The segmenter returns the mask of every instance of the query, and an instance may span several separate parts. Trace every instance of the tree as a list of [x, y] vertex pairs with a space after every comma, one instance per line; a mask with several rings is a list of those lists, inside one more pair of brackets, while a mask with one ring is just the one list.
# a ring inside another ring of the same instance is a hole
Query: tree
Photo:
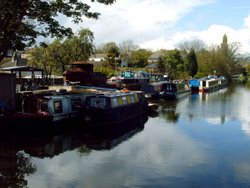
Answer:
[[51, 51], [48, 45], [45, 45], [40, 47], [36, 46], [33, 48], [30, 54], [31, 54], [31, 58], [28, 63], [30, 65], [41, 68], [44, 70], [45, 77], [49, 80], [53, 72], [57, 70], [57, 66], [54, 66], [56, 65], [52, 63], [53, 59], [53, 58], [51, 55]]
[[132, 64], [132, 53], [140, 48], [139, 47], [139, 46], [134, 44], [132, 40], [126, 40], [128, 41], [123, 41], [123, 42], [119, 44], [120, 53], [120, 57], [122, 62], [127, 65]]
[[65, 50], [66, 50], [69, 57], [68, 58], [68, 63], [76, 61], [84, 61], [88, 60], [90, 56], [94, 53], [95, 49], [95, 47], [93, 43], [94, 37], [93, 32], [92, 32], [88, 29], [81, 29], [78, 34], [79, 35], [75, 35], [65, 40], [66, 41], [62, 44], [65, 46]]
[[64, 41], [62, 39], [58, 39], [54, 40], [51, 44], [44, 44], [31, 50], [31, 60], [29, 61], [29, 65], [39, 67], [45, 70], [45, 74], [49, 79], [51, 74], [57, 74], [61, 75], [64, 71], [64, 67], [71, 62], [78, 61], [83, 61], [88, 60], [92, 53], [94, 53], [93, 34], [89, 29], [83, 29], [79, 31], [78, 35], [75, 35], [69, 38]]
[[[91, 6], [85, 3], [80, 0], [68, 0], [66, 1], [60, 0], [1, 0], [0, 4], [0, 62], [6, 54], [9, 49], [13, 49], [22, 50], [26, 47], [31, 45], [35, 43], [35, 39], [39, 36], [44, 36], [59, 37], [70, 36], [73, 34], [72, 29], [62, 26], [57, 19], [59, 14], [63, 16], [73, 18], [73, 23], [78, 23], [82, 21], [83, 17], [98, 19], [100, 13], [90, 11]], [[96, 2], [108, 5], [114, 3], [116, 0], [91, 0], [92, 3]]]
[[132, 54], [132, 61], [130, 65], [129, 63], [129, 66], [134, 67], [143, 68], [148, 65], [148, 60], [149, 58], [152, 54], [152, 52], [148, 50], [144, 49], [139, 49], [135, 51]]
[[180, 49], [186, 53], [189, 53], [192, 49], [196, 51], [197, 52], [199, 52], [205, 49], [206, 47], [205, 43], [204, 42], [204, 41], [196, 39], [197, 40], [185, 41], [178, 44], [179, 49]]
[[164, 61], [162, 57], [159, 57], [157, 63], [157, 68], [160, 73], [164, 74], [166, 71], [166, 66]]
[[114, 71], [120, 63], [120, 59], [119, 58], [120, 54], [118, 46], [114, 42], [111, 42], [107, 43], [104, 47], [104, 51], [106, 54], [105, 62], [107, 66], [113, 69]]
[[241, 63], [242, 59], [239, 54], [239, 43], [234, 43], [228, 44], [228, 41], [226, 33], [223, 37], [222, 42], [220, 46], [217, 51], [217, 60], [220, 60], [217, 62], [218, 68], [218, 70], [216, 70], [218, 73], [226, 76], [230, 79], [233, 74], [237, 74], [242, 71], [242, 67]]
[[191, 77], [195, 77], [193, 76], [196, 75], [198, 71], [198, 67], [196, 55], [194, 49], [191, 49], [191, 50], [187, 56], [187, 64], [186, 68], [188, 73]]
[[170, 50], [165, 53], [163, 57], [164, 60], [166, 65], [166, 69], [170, 78], [175, 79], [177, 79], [184, 71], [184, 61], [179, 50], [175, 49], [176, 50]]

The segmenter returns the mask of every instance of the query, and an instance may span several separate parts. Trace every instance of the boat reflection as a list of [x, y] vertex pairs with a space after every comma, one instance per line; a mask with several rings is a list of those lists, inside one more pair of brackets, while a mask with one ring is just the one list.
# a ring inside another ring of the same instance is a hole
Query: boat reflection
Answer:
[[159, 101], [159, 117], [163, 119], [167, 120], [167, 122], [172, 123], [176, 123], [178, 121], [180, 114], [180, 113], [176, 111], [177, 106], [178, 102], [179, 102], [181, 101], [173, 100], [171, 101]]
[[36, 165], [32, 163], [31, 157], [42, 158], [51, 158], [60, 154], [66, 151], [75, 150], [81, 154], [85, 155], [91, 152], [91, 150], [109, 150], [115, 147], [124, 141], [129, 139], [144, 129], [144, 125], [149, 118], [146, 116], [141, 116], [134, 119], [116, 125], [107, 127], [91, 128], [82, 128], [78, 127], [66, 132], [63, 134], [55, 134], [39, 135], [12, 133], [1, 133], [0, 142], [0, 181], [4, 187], [25, 187], [27, 184], [25, 177], [36, 172]]
[[231, 117], [233, 106], [228, 101], [231, 96], [228, 89], [223, 89], [218, 92], [210, 93], [205, 93], [193, 94], [188, 97], [178, 101], [160, 101], [158, 110], [160, 119], [165, 119], [167, 123], [175, 125], [179, 121], [181, 116], [186, 122], [190, 122], [198, 120], [204, 120], [212, 124], [219, 124], [223, 125], [227, 121], [229, 117]]
[[197, 120], [204, 120], [209, 123], [215, 125], [222, 125], [226, 123], [230, 117], [233, 112], [232, 109], [232, 105], [228, 101], [231, 97], [228, 89], [226, 88], [217, 92], [209, 93], [205, 93], [193, 94], [189, 99], [187, 107], [188, 110], [186, 110], [184, 116], [185, 114], [188, 118], [189, 122]]

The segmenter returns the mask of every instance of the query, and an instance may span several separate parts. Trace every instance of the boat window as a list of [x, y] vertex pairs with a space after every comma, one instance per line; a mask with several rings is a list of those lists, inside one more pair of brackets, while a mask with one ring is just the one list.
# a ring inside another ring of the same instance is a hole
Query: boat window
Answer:
[[90, 106], [100, 108], [105, 108], [106, 106], [106, 98], [91, 98], [90, 101]]
[[54, 101], [54, 109], [55, 113], [63, 113], [62, 102], [63, 101]]
[[168, 84], [163, 84], [162, 86], [162, 90], [168, 90], [168, 86], [169, 88]]
[[139, 99], [137, 94], [133, 95], [135, 96], [135, 102], [138, 102], [139, 100]]
[[126, 96], [128, 104], [131, 104], [131, 98], [128, 94], [128, 96]]
[[128, 102], [126, 96], [123, 96], [122, 99], [124, 105], [126, 105]]
[[117, 107], [118, 106], [118, 102], [117, 98], [113, 97], [115, 98], [112, 98], [112, 103], [111, 101], [112, 107]]
[[135, 103], [135, 96], [133, 95], [130, 96], [131, 100], [131, 103]]
[[123, 105], [123, 102], [122, 97], [119, 97], [118, 100], [118, 105], [121, 106]]
[[71, 101], [72, 111], [76, 111], [80, 109], [82, 105], [81, 103], [81, 99], [79, 98], [75, 98], [77, 99], [71, 99]]
[[40, 104], [40, 108], [42, 112], [48, 112], [48, 101], [44, 100], [42, 100]]

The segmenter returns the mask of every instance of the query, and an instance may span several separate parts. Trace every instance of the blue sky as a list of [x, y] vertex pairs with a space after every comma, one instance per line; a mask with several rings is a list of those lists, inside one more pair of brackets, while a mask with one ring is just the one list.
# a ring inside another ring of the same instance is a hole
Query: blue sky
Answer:
[[210, 25], [215, 24], [228, 26], [236, 29], [244, 26], [244, 18], [248, 16], [250, 12], [250, 3], [246, 0], [235, 1], [217, 0], [212, 1], [212, 2], [196, 8], [191, 12], [184, 17], [179, 24], [182, 25], [180, 24], [187, 25], [185, 24], [193, 21], [196, 25], [196, 29], [205, 29]]
[[75, 25], [68, 19], [64, 21], [65, 26], [69, 26], [76, 32], [81, 28], [88, 28], [94, 32], [96, 46], [108, 42], [115, 42], [118, 44], [131, 39], [136, 44], [143, 48], [147, 48], [152, 50], [165, 49], [172, 49], [177, 47], [178, 43], [188, 40], [199, 39], [204, 41], [208, 46], [213, 45], [217, 45], [221, 43], [223, 35], [227, 34], [229, 43], [238, 42], [242, 45], [240, 49], [242, 53], [250, 53], [250, 0], [239, 0], [235, 1], [229, 0], [117, 0], [117, 2], [110, 6], [103, 5], [98, 3], [90, 3], [92, 10], [100, 12], [101, 16], [99, 20], [85, 19], [82, 24]]

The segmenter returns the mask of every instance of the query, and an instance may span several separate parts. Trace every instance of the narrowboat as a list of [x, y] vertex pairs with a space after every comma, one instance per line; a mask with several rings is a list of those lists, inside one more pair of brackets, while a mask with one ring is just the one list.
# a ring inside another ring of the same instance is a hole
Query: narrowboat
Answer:
[[150, 80], [148, 73], [142, 71], [134, 72], [130, 70], [126, 70], [125, 72], [124, 70], [118, 78], [117, 81], [117, 88], [121, 88], [119, 89], [125, 88], [131, 90], [141, 90], [141, 87], [146, 84], [149, 84]]
[[153, 99], [151, 100], [159, 99], [159, 94], [156, 90], [153, 84], [146, 84], [141, 87], [141, 92], [142, 90], [145, 94], [145, 97], [150, 100]]
[[215, 77], [208, 76], [210, 77], [205, 78], [200, 80], [199, 91], [200, 92], [211, 92], [218, 91], [220, 88], [219, 84], [219, 80], [218, 78], [214, 76]]
[[140, 91], [136, 91], [122, 90], [123, 91], [111, 92], [103, 92], [99, 94], [91, 95], [86, 97], [83, 107], [82, 116], [85, 122], [97, 125], [101, 124], [102, 125], [108, 125], [116, 123], [122, 122], [148, 112], [149, 108], [147, 101], [146, 101], [144, 93]]
[[190, 79], [189, 82], [189, 86], [192, 94], [199, 93], [199, 91], [200, 81], [197, 79]]
[[162, 81], [164, 82], [160, 82], [154, 83], [154, 85], [156, 89], [159, 93], [159, 97], [160, 99], [169, 100], [177, 100], [186, 96], [190, 95], [190, 90], [189, 86], [185, 82], [175, 81]]
[[26, 125], [33, 124], [40, 124], [45, 126], [48, 123], [52, 123], [61, 122], [67, 120], [71, 121], [78, 118], [80, 114], [82, 106], [87, 95], [72, 93], [64, 91], [59, 91], [59, 92], [51, 90], [44, 91], [38, 91], [18, 93], [16, 101], [17, 101], [17, 107], [16, 112], [13, 113], [11, 119], [14, 124], [21, 124]]
[[219, 88], [222, 89], [227, 87], [228, 83], [228, 81], [226, 77], [222, 76], [219, 77], [218, 85], [219, 83]]

